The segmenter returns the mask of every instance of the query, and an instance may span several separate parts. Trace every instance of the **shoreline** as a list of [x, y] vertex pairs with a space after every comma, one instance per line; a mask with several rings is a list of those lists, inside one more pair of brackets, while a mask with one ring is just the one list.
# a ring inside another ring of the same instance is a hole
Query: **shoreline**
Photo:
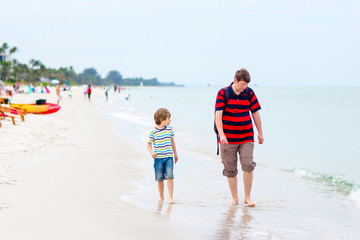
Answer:
[[[15, 153], [13, 159], [5, 160], [11, 169], [11, 176], [14, 181], [9, 184], [0, 184], [0, 226], [0, 239], [145, 239], [166, 238], [184, 239], [187, 233], [183, 232], [176, 228], [162, 215], [152, 213], [133, 204], [125, 202], [120, 199], [121, 195], [131, 194], [135, 189], [134, 181], [140, 179], [143, 171], [133, 160], [142, 157], [129, 142], [119, 137], [111, 131], [109, 121], [99, 116], [99, 111], [95, 104], [90, 104], [84, 99], [79, 90], [73, 91], [73, 99], [63, 99], [59, 115], [45, 116], [26, 115], [26, 124], [19, 123], [19, 126], [5, 126], [9, 132], [15, 127], [25, 132], [30, 130], [27, 125], [31, 125], [30, 121], [38, 121], [42, 124], [52, 123], [43, 135], [55, 134], [55, 146], [48, 144], [40, 151], [28, 154]], [[72, 122], [63, 123], [57, 128], [56, 121], [61, 119]], [[16, 145], [17, 138], [10, 135], [7, 139]], [[26, 136], [29, 141], [39, 141], [42, 137], [30, 139], [32, 134]], [[102, 92], [95, 89], [95, 97], [99, 97]], [[26, 146], [18, 146], [18, 151]], [[34, 129], [40, 131], [42, 125], [38, 125], [39, 129]], [[26, 98], [30, 96], [20, 96]]]

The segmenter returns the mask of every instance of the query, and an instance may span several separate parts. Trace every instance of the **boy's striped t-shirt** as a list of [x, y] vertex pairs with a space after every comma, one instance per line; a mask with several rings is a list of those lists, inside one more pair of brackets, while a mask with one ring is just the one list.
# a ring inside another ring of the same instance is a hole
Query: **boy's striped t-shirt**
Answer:
[[173, 157], [173, 152], [172, 147], [171, 140], [174, 136], [173, 130], [172, 127], [168, 126], [163, 129], [159, 129], [155, 128], [150, 132], [148, 140], [149, 142], [153, 143], [154, 148], [154, 152], [157, 154], [156, 158], [162, 158]]

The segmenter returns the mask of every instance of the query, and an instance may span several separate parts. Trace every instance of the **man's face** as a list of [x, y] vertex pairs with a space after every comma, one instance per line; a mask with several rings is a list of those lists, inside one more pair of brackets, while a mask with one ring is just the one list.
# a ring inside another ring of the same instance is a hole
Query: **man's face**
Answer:
[[248, 84], [247, 82], [243, 80], [237, 81], [236, 77], [234, 80], [234, 84], [233, 85], [235, 89], [236, 90], [241, 92], [245, 90], [247, 88]]

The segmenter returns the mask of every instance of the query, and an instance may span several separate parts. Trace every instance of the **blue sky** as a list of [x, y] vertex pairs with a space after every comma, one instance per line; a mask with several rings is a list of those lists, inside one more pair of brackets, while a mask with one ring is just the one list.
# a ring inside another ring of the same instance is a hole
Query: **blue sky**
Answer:
[[188, 85], [204, 85], [208, 84], [223, 85], [232, 81], [236, 70], [243, 67], [249, 70], [253, 82], [261, 86], [360, 86], [360, 1], [294, 0], [251, 0], [197, 1], [135, 0], [131, 1], [107, 0], [45, 0], [15, 0], [1, 3], [0, 42], [6, 42], [11, 46], [17, 46], [20, 51], [13, 56], [22, 62], [27, 62], [32, 58], [38, 59], [49, 67], [73, 66], [78, 73], [85, 68], [94, 66], [103, 77], [111, 70], [119, 70], [124, 77], [141, 76], [147, 78], [157, 77], [159, 81], [166, 82], [172, 81]]

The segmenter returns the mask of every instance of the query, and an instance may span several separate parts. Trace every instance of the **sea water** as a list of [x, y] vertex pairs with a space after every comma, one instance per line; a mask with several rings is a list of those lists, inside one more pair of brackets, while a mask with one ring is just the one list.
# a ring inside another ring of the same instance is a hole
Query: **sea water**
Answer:
[[[97, 103], [101, 109], [101, 115], [111, 120], [117, 133], [132, 142], [139, 151], [143, 153], [143, 159], [133, 159], [145, 168], [145, 175], [140, 177], [134, 176], [136, 187], [132, 195], [119, 196], [120, 200], [130, 202], [167, 218], [186, 230], [193, 230], [195, 238], [214, 239], [360, 239], [360, 150], [358, 142], [360, 115], [360, 88], [332, 87], [297, 88], [275, 87], [253, 87], [262, 108], [260, 112], [265, 140], [263, 145], [255, 144], [254, 160], [257, 164], [252, 191], [252, 199], [256, 204], [255, 208], [246, 207], [241, 201], [239, 206], [231, 206], [226, 203], [231, 199], [226, 179], [222, 174], [223, 167], [219, 156], [216, 155], [216, 137], [213, 131], [214, 109], [216, 95], [220, 87], [184, 87], [178, 88], [158, 87], [124, 89], [120, 94], [110, 93], [108, 102], [101, 98]], [[165, 202], [159, 205], [157, 189], [152, 166], [153, 161], [146, 148], [147, 135], [154, 126], [153, 115], [159, 107], [166, 107], [170, 112], [180, 161], [175, 166], [175, 187], [174, 196], [177, 204], [171, 205]], [[243, 200], [243, 185], [241, 172], [238, 176], [239, 197]], [[254, 123], [255, 139], [257, 135], [256, 128]]]

